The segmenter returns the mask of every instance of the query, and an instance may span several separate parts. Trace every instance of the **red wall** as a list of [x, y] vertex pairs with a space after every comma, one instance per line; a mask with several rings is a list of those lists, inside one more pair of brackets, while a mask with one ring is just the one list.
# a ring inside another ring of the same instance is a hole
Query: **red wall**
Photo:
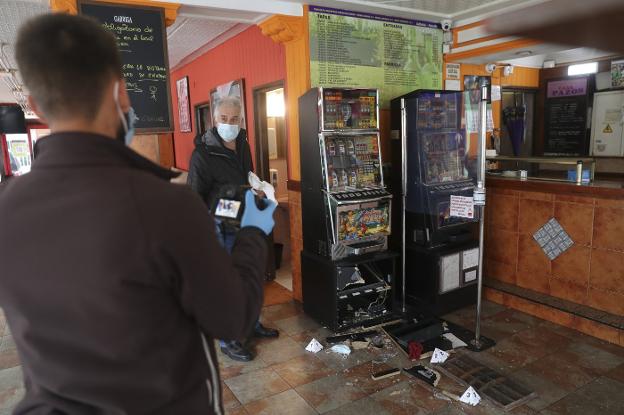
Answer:
[[[173, 108], [175, 124], [174, 141], [176, 167], [187, 170], [191, 154], [194, 148], [193, 142], [196, 132], [194, 105], [210, 100], [210, 91], [218, 85], [238, 79], [243, 78], [245, 86], [245, 108], [247, 129], [253, 157], [255, 157], [253, 98], [253, 88], [273, 82], [286, 79], [285, 53], [283, 45], [273, 42], [270, 38], [263, 35], [257, 26], [252, 26], [246, 30], [207, 52], [191, 62], [172, 72], [171, 80]], [[189, 81], [192, 121], [192, 133], [187, 133], [180, 132], [177, 110], [177, 96], [175, 82], [184, 76], [189, 76]]]

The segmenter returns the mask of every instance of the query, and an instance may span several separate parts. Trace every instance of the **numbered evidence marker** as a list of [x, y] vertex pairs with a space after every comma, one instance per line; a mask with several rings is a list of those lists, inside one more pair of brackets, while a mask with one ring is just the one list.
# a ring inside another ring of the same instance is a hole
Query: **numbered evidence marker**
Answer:
[[449, 355], [448, 353], [440, 349], [436, 348], [435, 349], [431, 357], [430, 363], [434, 364], [439, 363], [443, 363], [448, 359]]
[[469, 387], [460, 398], [460, 402], [466, 403], [472, 406], [476, 406], [481, 400], [481, 398], [477, 392], [472, 388], [474, 387]]

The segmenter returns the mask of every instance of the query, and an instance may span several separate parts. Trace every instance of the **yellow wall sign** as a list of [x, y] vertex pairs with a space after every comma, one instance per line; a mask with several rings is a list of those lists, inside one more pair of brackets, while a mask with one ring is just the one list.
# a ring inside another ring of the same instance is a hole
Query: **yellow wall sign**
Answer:
[[613, 133], [613, 131], [610, 125], [611, 124], [607, 124], [607, 126], [603, 129], [603, 133], [608, 134]]

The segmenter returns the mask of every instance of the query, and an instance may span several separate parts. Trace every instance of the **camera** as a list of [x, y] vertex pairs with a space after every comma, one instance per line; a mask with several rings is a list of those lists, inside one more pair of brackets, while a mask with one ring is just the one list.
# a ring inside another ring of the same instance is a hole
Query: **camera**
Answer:
[[492, 73], [496, 70], [497, 66], [497, 65], [493, 63], [489, 63], [485, 65], [485, 69], [487, 73], [491, 74]]
[[[215, 196], [212, 208], [212, 212], [215, 217], [224, 223], [235, 228], [239, 228], [240, 224], [245, 208], [246, 192], [252, 188], [247, 185], [232, 185], [228, 184], [220, 187]], [[266, 200], [255, 196], [254, 198], [257, 208], [263, 210], [266, 206]]]
[[450, 31], [452, 27], [452, 21], [447, 19], [445, 19], [440, 22], [440, 23], [442, 30], [446, 32]]

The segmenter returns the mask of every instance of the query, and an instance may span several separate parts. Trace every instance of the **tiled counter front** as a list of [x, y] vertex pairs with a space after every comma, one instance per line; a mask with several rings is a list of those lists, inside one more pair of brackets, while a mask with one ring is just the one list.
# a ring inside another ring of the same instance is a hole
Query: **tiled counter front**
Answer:
[[[485, 251], [486, 263], [485, 272], [486, 278], [491, 278], [624, 317], [624, 199], [603, 198], [593, 194], [584, 195], [580, 194], [548, 193], [515, 189], [511, 186], [488, 186], [488, 196], [486, 210], [486, 240]], [[574, 246], [551, 262], [533, 238], [534, 232], [554, 216], [574, 241]]]

